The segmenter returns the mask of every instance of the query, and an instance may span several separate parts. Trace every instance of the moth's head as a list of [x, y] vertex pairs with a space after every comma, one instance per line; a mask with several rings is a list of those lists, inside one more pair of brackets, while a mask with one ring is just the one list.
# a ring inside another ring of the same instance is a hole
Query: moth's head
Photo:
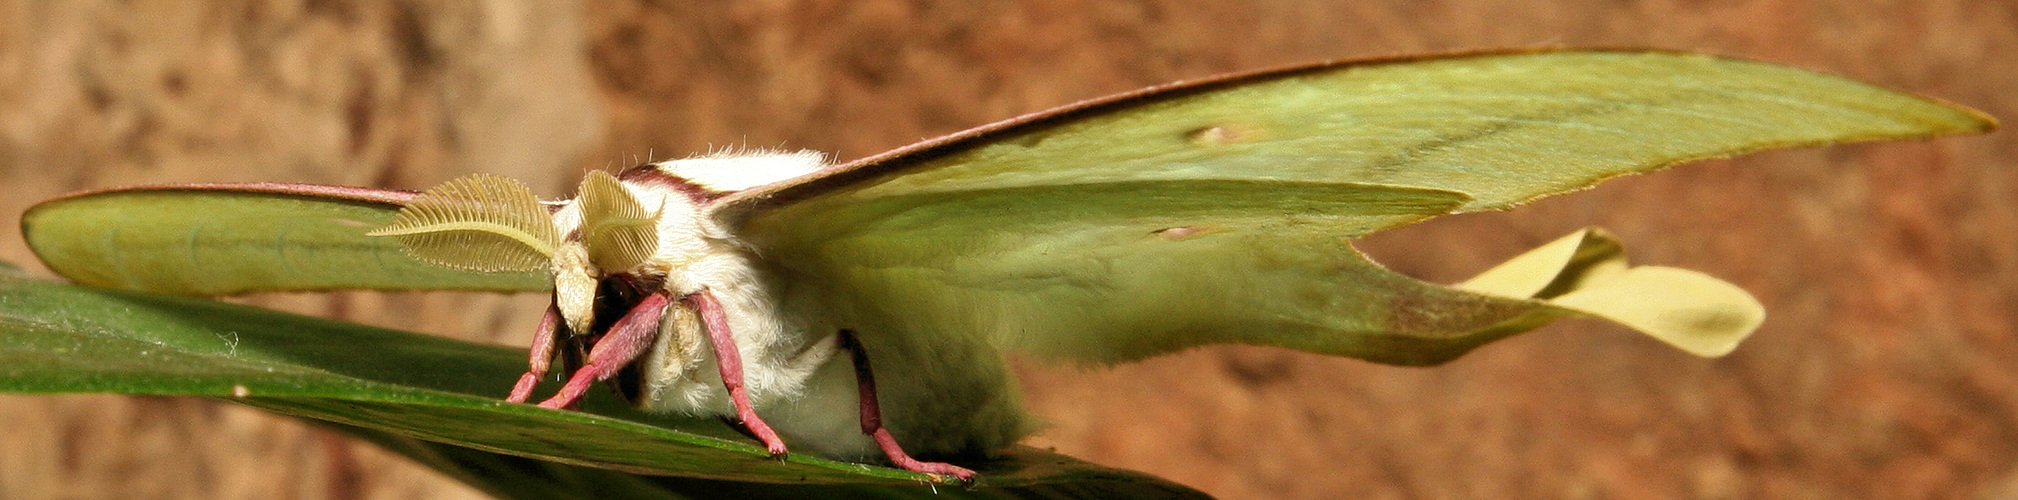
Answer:
[[598, 286], [605, 274], [589, 260], [589, 254], [585, 245], [578, 241], [565, 241], [556, 250], [551, 269], [553, 280], [555, 305], [570, 330], [576, 332], [588, 332], [594, 318]]
[[408, 254], [421, 260], [449, 267], [487, 272], [549, 271], [554, 280], [556, 305], [571, 330], [586, 333], [593, 322], [598, 282], [613, 275], [639, 272], [649, 262], [660, 245], [658, 224], [664, 208], [647, 209], [627, 186], [609, 174], [595, 170], [583, 179], [575, 199], [562, 204], [560, 212], [539, 201], [523, 183], [500, 176], [480, 173], [454, 179], [420, 194], [403, 208], [391, 224], [366, 234], [397, 237]]

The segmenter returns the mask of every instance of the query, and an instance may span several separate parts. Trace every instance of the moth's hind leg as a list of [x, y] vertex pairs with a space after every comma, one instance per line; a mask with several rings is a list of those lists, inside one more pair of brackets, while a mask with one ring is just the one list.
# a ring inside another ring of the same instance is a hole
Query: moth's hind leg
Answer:
[[526, 402], [540, 379], [545, 376], [554, 357], [554, 349], [557, 343], [557, 331], [560, 320], [560, 313], [557, 305], [550, 303], [536, 332], [530, 351], [529, 370], [518, 380], [506, 401], [518, 403]]
[[591, 349], [588, 362], [573, 373], [566, 385], [553, 397], [539, 404], [543, 407], [558, 409], [573, 405], [595, 382], [610, 378], [648, 350], [652, 344], [671, 299], [669, 293], [657, 292], [649, 295], [633, 307], [600, 338]]
[[857, 376], [860, 402], [860, 419], [862, 432], [872, 437], [893, 464], [902, 469], [916, 472], [954, 476], [963, 481], [971, 481], [976, 473], [972, 470], [942, 462], [925, 462], [914, 459], [905, 452], [890, 433], [882, 426], [879, 405], [876, 395], [874, 379], [866, 350], [855, 337], [852, 331], [843, 329], [837, 336], [837, 342], [841, 348], [850, 352]]

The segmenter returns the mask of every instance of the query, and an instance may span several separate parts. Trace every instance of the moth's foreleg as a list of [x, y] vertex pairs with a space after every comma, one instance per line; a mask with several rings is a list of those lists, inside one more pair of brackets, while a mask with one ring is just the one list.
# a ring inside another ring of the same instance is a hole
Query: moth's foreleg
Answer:
[[860, 400], [860, 419], [862, 432], [872, 437], [893, 464], [902, 469], [917, 472], [954, 476], [964, 481], [971, 481], [976, 473], [969, 469], [940, 462], [923, 462], [910, 457], [882, 425], [879, 404], [876, 396], [874, 379], [866, 351], [850, 330], [841, 330], [836, 339], [841, 348], [850, 352], [858, 381], [858, 392]]
[[657, 292], [647, 296], [615, 323], [591, 349], [588, 362], [573, 373], [569, 380], [555, 396], [539, 404], [543, 407], [558, 409], [572, 406], [596, 382], [610, 378], [647, 351], [652, 345], [671, 299], [666, 292]]
[[721, 305], [711, 292], [706, 289], [688, 296], [700, 315], [714, 348], [721, 377], [734, 405], [737, 416], [750, 433], [763, 443], [771, 456], [781, 456], [787, 452], [786, 446], [769, 425], [756, 414], [748, 396], [744, 381], [740, 353], [731, 334], [727, 317]]
[[557, 305], [550, 304], [536, 332], [530, 351], [529, 369], [516, 384], [508, 397], [507, 401], [518, 403], [526, 402], [540, 378], [544, 377], [552, 361], [557, 338], [556, 333], [561, 316]]

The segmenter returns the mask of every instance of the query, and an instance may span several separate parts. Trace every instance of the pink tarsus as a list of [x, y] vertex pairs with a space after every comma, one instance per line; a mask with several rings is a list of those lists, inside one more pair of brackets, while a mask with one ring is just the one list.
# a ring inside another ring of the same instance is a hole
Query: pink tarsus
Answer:
[[671, 300], [666, 292], [651, 293], [619, 319], [591, 349], [588, 362], [575, 371], [569, 380], [555, 396], [538, 405], [552, 410], [572, 407], [593, 383], [610, 378], [647, 351], [656, 339], [660, 323]]
[[972, 470], [942, 462], [922, 462], [908, 455], [882, 425], [879, 404], [876, 394], [874, 378], [866, 350], [850, 330], [841, 330], [837, 336], [837, 341], [840, 347], [850, 352], [858, 381], [858, 392], [860, 400], [860, 419], [862, 432], [872, 437], [893, 464], [902, 469], [922, 473], [954, 476], [963, 481], [971, 481], [977, 473]]
[[550, 304], [535, 334], [530, 353], [529, 370], [519, 379], [506, 401], [517, 403], [523, 403], [527, 401], [540, 378], [549, 370], [555, 346], [555, 335], [560, 319], [560, 314], [557, 304]]
[[787, 447], [770, 426], [756, 414], [744, 383], [741, 357], [732, 335], [726, 314], [720, 303], [709, 290], [704, 289], [687, 296], [701, 318], [716, 353], [717, 363], [721, 377], [733, 403], [738, 418], [749, 432], [764, 444], [769, 454], [775, 457], [785, 455]]

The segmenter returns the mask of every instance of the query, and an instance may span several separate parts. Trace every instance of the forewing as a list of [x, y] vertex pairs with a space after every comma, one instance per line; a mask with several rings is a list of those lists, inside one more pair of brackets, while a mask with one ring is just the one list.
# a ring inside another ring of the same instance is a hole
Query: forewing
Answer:
[[790, 182], [742, 192], [721, 201], [726, 217], [779, 217], [772, 208], [810, 198], [846, 197], [860, 199], [909, 193], [1147, 179], [1271, 179], [1386, 184], [1468, 192], [1475, 199], [1459, 211], [1494, 209], [1587, 186], [1614, 176], [1647, 171], [1687, 161], [1778, 147], [1907, 138], [1986, 131], [1994, 122], [1978, 112], [1833, 76], [1756, 62], [1685, 53], [1543, 51], [1330, 63], [1176, 84], [1084, 102], [959, 133], [854, 162]]
[[[1691, 351], [1713, 356], [1756, 326], [1755, 300], [1707, 276], [1714, 293], [1664, 292], [1678, 282], [1664, 272], [1638, 273], [1613, 291], [1577, 296], [1576, 306], [1554, 303], [1576, 287], [1539, 295], [1438, 287], [1388, 272], [1353, 251], [1343, 239], [1442, 213], [1499, 209], [1621, 175], [1766, 148], [1986, 131], [1993, 122], [1971, 111], [1818, 73], [1710, 56], [1656, 52], [1523, 52], [1320, 65], [1174, 85], [1083, 103], [942, 138], [781, 184], [739, 193], [717, 202], [718, 213], [797, 280], [816, 284], [844, 319], [854, 315], [904, 337], [986, 332], [998, 345], [1064, 359], [1117, 362], [1214, 342], [1269, 344], [1397, 363], [1437, 363], [1485, 341], [1575, 313], [1591, 313], [1646, 330], [1675, 327], [1646, 319], [1705, 311], [1737, 321], [1704, 322]], [[1329, 184], [1461, 193], [1467, 200], [1446, 210], [1327, 215], [1316, 207], [1360, 202], [1327, 199], [1296, 207], [1258, 205], [1278, 190]], [[1220, 209], [1133, 211], [1179, 197]], [[1568, 261], [1538, 278], [1544, 283], [1577, 277], [1585, 270]], [[1000, 201], [1011, 192], [1027, 197], [1021, 204]], [[1616, 300], [1636, 293], [1653, 299]]]
[[485, 273], [453, 269], [425, 263], [407, 255], [394, 238], [368, 237], [365, 232], [390, 224], [403, 206], [417, 195], [411, 192], [313, 185], [264, 183], [260, 184], [208, 184], [130, 188], [82, 193], [44, 202], [28, 210], [22, 220], [22, 233], [31, 247], [52, 270], [85, 285], [192, 295], [224, 295], [261, 291], [304, 291], [340, 289], [542, 291], [551, 287], [543, 272]]

